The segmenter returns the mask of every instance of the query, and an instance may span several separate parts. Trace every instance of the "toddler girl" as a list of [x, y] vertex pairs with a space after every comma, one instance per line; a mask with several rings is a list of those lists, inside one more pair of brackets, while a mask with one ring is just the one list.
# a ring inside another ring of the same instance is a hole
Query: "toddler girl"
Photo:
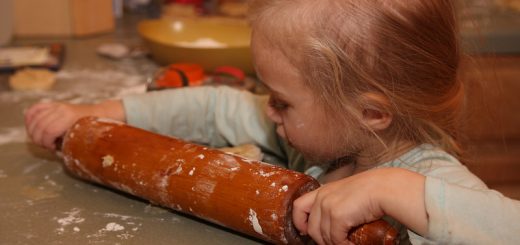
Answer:
[[283, 159], [289, 168], [305, 172], [318, 178], [326, 184], [318, 190], [308, 193], [295, 201], [293, 212], [295, 226], [304, 234], [308, 234], [319, 244], [335, 244], [348, 243], [347, 234], [352, 227], [388, 216], [404, 225], [408, 231], [402, 233], [402, 242], [423, 243], [511, 244], [520, 238], [520, 203], [489, 189], [455, 158], [460, 153], [456, 129], [458, 113], [464, 98], [464, 86], [457, 77], [460, 55], [451, 0], [254, 0], [251, 5], [252, 47], [257, 74], [270, 92], [269, 98], [227, 88], [191, 88], [157, 92], [126, 97], [121, 101], [108, 101], [94, 105], [72, 105], [60, 103], [37, 104], [26, 112], [27, 130], [34, 142], [52, 149], [54, 141], [78, 118], [88, 115], [103, 116], [127, 122], [132, 125], [216, 147], [249, 143], [256, 143], [266, 152]]

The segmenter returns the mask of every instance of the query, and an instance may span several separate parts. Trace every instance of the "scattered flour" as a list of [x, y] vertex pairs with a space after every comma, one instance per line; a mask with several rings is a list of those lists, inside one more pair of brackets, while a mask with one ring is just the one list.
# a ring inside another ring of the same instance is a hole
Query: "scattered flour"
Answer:
[[176, 175], [180, 174], [182, 171], [182, 166], [178, 166], [178, 167], [174, 173]]
[[107, 224], [104, 229], [107, 231], [120, 231], [125, 229], [124, 226], [118, 224], [114, 222], [111, 222]]
[[27, 137], [26, 132], [24, 127], [12, 127], [8, 128], [1, 128], [0, 131], [0, 145], [11, 143], [21, 143], [25, 142]]
[[57, 219], [59, 218], [55, 218], [60, 225], [63, 226], [67, 226], [71, 224], [83, 223], [82, 222], [86, 219], [79, 217], [79, 212], [80, 214], [81, 210], [77, 208], [73, 208], [72, 210], [68, 212], [63, 212], [69, 216], [63, 218]]
[[126, 215], [122, 215], [114, 213], [93, 213], [97, 215], [101, 214], [103, 217], [110, 218], [118, 218], [124, 221], [131, 219], [138, 219], [138, 217], [135, 217]]
[[114, 161], [114, 159], [111, 155], [107, 155], [103, 157], [102, 158], [102, 165], [104, 168], [108, 167], [112, 165]]
[[274, 221], [278, 220], [278, 217], [274, 212], [271, 216], [271, 217]]
[[24, 167], [24, 168], [22, 173], [25, 174], [31, 173], [34, 170], [42, 166], [44, 163], [40, 161], [41, 162], [35, 162], [37, 163]]
[[87, 235], [86, 237], [90, 239], [100, 238], [103, 237], [107, 236], [109, 232], [117, 232], [115, 236], [121, 239], [128, 239], [134, 237], [134, 235], [130, 234], [129, 235], [129, 231], [125, 231], [125, 227], [124, 226], [114, 222], [109, 222], [101, 229], [96, 232], [97, 233]]
[[[81, 211], [79, 208], [73, 208], [71, 211], [67, 212], [63, 212], [63, 213], [68, 215], [67, 217], [61, 218], [54, 217], [53, 219], [57, 221], [61, 226], [56, 229], [56, 232], [61, 235], [65, 232], [65, 228], [70, 225], [73, 224], [77, 224], [81, 223], [85, 221], [85, 219], [79, 216], [79, 215]], [[73, 230], [75, 231], [79, 231], [79, 227], [74, 227]]]
[[275, 171], [267, 173], [266, 173], [262, 170], [261, 169], [258, 173], [260, 176], [265, 177], [269, 177], [275, 174], [276, 173]]

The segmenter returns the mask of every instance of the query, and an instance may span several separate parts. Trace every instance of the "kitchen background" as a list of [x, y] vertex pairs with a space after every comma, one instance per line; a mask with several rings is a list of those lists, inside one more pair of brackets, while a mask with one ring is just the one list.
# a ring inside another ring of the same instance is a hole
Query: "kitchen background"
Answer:
[[[50, 243], [84, 242], [99, 243], [166, 241], [177, 239], [185, 243], [240, 244], [257, 242], [209, 224], [202, 223], [125, 196], [115, 197], [111, 191], [74, 180], [64, 175], [55, 156], [26, 142], [22, 111], [37, 101], [60, 100], [75, 103], [88, 103], [153, 89], [179, 86], [178, 81], [161, 81], [169, 72], [164, 66], [176, 62], [196, 62], [206, 71], [206, 77], [188, 81], [188, 86], [202, 83], [235, 86], [261, 94], [264, 90], [255, 83], [248, 52], [248, 28], [244, 17], [246, 1], [196, 0], [0, 0], [0, 211], [0, 241], [15, 244], [37, 240]], [[468, 167], [491, 187], [513, 198], [520, 199], [520, 90], [520, 0], [458, 0], [461, 38], [466, 53], [461, 78], [468, 81], [468, 110], [462, 126], [467, 136], [464, 140], [468, 154], [464, 160]], [[43, 67], [53, 70], [56, 82], [43, 90], [32, 90], [30, 85], [14, 88], [10, 81], [15, 71], [27, 66]], [[208, 237], [200, 236], [196, 231], [201, 229], [213, 235]], [[76, 208], [70, 200], [86, 204]], [[231, 66], [235, 69], [216, 69], [222, 66]], [[177, 229], [163, 228], [170, 225]]]

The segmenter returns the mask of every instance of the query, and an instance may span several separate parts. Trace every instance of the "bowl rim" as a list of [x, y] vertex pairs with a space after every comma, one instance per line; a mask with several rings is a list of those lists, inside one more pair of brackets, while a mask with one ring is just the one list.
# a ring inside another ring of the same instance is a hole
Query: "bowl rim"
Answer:
[[[162, 22], [167, 23], [173, 21], [173, 19], [149, 19], [143, 20], [138, 22], [137, 26], [137, 30], [141, 38], [142, 38], [150, 42], [157, 43], [162, 45], [169, 46], [182, 49], [205, 50], [217, 50], [240, 49], [250, 49], [250, 41], [246, 44], [241, 45], [237, 44], [228, 44], [223, 47], [201, 47], [193, 46], [193, 47], [185, 45], [180, 45], [173, 42], [170, 42], [158, 39], [145, 34], [145, 25], [149, 25], [152, 23], [158, 23]], [[184, 19], [179, 19], [182, 20]]]

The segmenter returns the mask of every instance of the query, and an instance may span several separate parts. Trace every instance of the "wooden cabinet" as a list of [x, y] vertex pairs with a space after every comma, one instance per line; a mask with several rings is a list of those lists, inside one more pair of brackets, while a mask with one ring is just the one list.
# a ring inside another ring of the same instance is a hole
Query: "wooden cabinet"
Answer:
[[509, 196], [520, 199], [520, 56], [480, 56], [478, 57], [469, 57], [464, 63], [461, 75], [467, 85], [467, 108], [463, 128], [467, 138], [463, 141], [467, 149], [467, 153], [464, 160], [469, 169], [485, 181], [489, 186], [498, 190]]
[[42, 36], [46, 37], [53, 36], [82, 36], [107, 32], [112, 31], [115, 25], [112, 9], [112, 1], [106, 0], [14, 0], [14, 10], [13, 19], [14, 25], [14, 35], [18, 37], [29, 37]]

